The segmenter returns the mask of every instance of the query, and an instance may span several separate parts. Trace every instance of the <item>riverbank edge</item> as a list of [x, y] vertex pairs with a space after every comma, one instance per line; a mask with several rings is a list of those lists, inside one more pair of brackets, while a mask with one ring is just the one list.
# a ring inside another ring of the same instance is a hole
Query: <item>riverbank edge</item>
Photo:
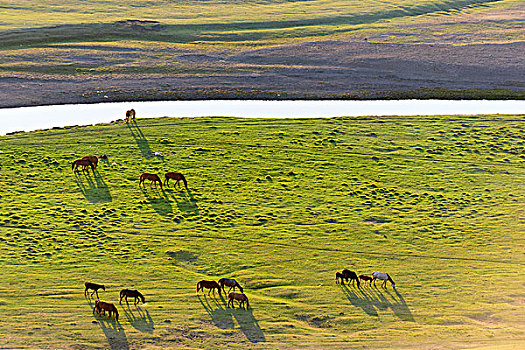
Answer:
[[145, 90], [141, 91], [125, 91], [113, 89], [93, 90], [82, 92], [71, 92], [67, 93], [56, 91], [55, 97], [48, 99], [48, 103], [37, 102], [33, 103], [10, 103], [6, 101], [0, 101], [0, 109], [41, 106], [75, 104], [88, 104], [122, 102], [184, 101], [229, 100], [276, 100], [302, 100], [306, 101], [315, 100], [321, 101], [326, 100], [342, 100], [369, 101], [378, 100], [525, 100], [525, 90], [497, 89], [471, 89], [425, 88], [426, 89], [390, 91], [362, 91], [343, 93], [304, 92], [269, 91], [249, 89], [185, 89], [158, 91]]

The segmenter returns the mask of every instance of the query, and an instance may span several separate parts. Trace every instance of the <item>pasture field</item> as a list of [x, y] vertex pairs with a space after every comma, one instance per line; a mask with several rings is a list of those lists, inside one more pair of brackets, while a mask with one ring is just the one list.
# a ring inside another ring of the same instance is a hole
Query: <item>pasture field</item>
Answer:
[[[0, 265], [0, 349], [25, 349], [294, 349], [298, 348], [327, 349], [512, 349], [525, 347], [524, 265], [525, 137], [523, 115], [489, 115], [479, 116], [348, 118], [293, 120], [214, 118], [164, 118], [72, 127], [0, 136]], [[252, 309], [227, 309], [224, 299], [195, 295], [196, 281], [232, 277], [244, 286]], [[390, 272], [398, 288], [336, 286], [333, 274], [345, 267], [360, 273]], [[107, 291], [99, 291], [102, 300], [116, 303], [120, 313], [119, 323], [92, 314], [93, 300], [83, 297], [84, 281], [104, 283]], [[143, 172], [181, 171], [188, 180], [188, 189], [138, 187], [138, 176]], [[71, 172], [71, 161], [87, 154], [108, 155], [108, 162], [102, 162], [94, 173]], [[118, 304], [118, 292], [123, 288], [136, 288], [146, 296], [146, 304], [137, 308]]]

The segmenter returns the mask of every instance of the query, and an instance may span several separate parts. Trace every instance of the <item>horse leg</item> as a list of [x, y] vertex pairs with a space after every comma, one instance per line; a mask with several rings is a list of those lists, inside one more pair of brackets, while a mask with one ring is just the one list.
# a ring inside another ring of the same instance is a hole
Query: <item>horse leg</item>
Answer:
[[98, 290], [95, 291], [97, 295], [97, 299], [100, 299], [98, 294]]

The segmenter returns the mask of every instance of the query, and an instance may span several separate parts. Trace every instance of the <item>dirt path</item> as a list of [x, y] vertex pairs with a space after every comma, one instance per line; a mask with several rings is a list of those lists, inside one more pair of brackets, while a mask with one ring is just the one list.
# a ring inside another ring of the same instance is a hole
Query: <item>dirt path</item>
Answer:
[[[163, 57], [172, 57], [184, 68], [177, 71], [170, 70], [165, 74], [137, 72], [118, 74], [73, 74], [55, 75], [35, 73], [0, 73], [0, 107], [11, 107], [50, 104], [103, 102], [133, 100], [217, 99], [307, 99], [350, 98], [415, 98], [420, 97], [475, 98], [476, 92], [454, 91], [449, 94], [443, 90], [465, 90], [470, 89], [491, 90], [481, 97], [493, 96], [494, 90], [503, 90], [514, 97], [525, 98], [525, 67], [522, 54], [525, 50], [525, 42], [502, 44], [482, 44], [455, 46], [449, 44], [419, 45], [372, 43], [366, 42], [320, 41], [273, 47], [241, 52], [223, 51], [215, 52], [192, 51], [166, 47]], [[61, 58], [79, 65], [87, 58], [77, 50], [67, 50], [67, 45], [62, 47], [69, 56]], [[132, 51], [114, 51], [124, 59], [129, 55], [146, 55], [148, 48], [137, 48]], [[44, 50], [35, 60], [45, 63], [46, 55]]]

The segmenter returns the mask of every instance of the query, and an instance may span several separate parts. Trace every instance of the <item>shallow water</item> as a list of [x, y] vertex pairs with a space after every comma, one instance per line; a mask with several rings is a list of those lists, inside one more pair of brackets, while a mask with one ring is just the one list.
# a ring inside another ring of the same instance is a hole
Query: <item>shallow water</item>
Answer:
[[0, 109], [0, 135], [16, 131], [27, 131], [75, 125], [93, 124], [123, 119], [126, 110], [133, 108], [137, 111], [137, 118], [176, 117], [227, 116], [250, 118], [326, 118], [344, 116], [424, 115], [524, 114], [525, 112], [525, 101], [477, 100], [416, 100], [332, 101], [250, 101], [210, 100], [208, 101], [171, 101], [149, 102], [131, 102], [44, 106]]

